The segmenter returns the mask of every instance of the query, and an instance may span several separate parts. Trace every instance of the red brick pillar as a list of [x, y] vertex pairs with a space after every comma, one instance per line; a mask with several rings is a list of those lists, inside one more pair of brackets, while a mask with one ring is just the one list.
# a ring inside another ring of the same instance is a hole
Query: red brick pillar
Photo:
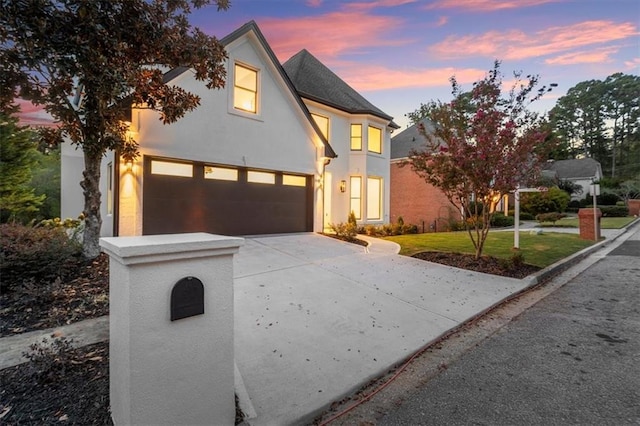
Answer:
[[628, 201], [629, 215], [632, 216], [639, 216], [640, 214], [640, 199], [630, 199]]
[[579, 225], [580, 237], [581, 239], [598, 241], [601, 237], [600, 226], [600, 219], [602, 216], [602, 212], [596, 208], [595, 216], [596, 216], [596, 226], [594, 226], [594, 208], [584, 208], [579, 210], [578, 214], [579, 218]]

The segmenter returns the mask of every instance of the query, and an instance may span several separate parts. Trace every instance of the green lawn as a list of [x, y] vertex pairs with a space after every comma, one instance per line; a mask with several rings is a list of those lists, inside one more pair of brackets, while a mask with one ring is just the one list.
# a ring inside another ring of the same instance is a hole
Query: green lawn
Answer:
[[[619, 229], [624, 227], [636, 219], [633, 217], [602, 217], [601, 220], [601, 229]], [[546, 227], [569, 227], [578, 228], [579, 224], [578, 222], [578, 218], [573, 217], [569, 218], [564, 218], [556, 222], [556, 224], [554, 225], [550, 223], [545, 223], [541, 226]]]
[[[573, 234], [546, 232], [534, 236], [527, 231], [520, 231], [520, 250], [524, 257], [526, 263], [544, 268], [591, 245], [594, 241], [581, 240], [578, 235]], [[436, 233], [414, 234], [386, 237], [385, 239], [398, 243], [401, 247], [400, 254], [409, 255], [424, 251], [442, 251], [447, 252], [476, 253], [467, 232], [448, 232], [446, 233]], [[513, 254], [513, 242], [514, 236], [513, 232], [489, 232], [483, 254], [506, 259], [510, 258]]]

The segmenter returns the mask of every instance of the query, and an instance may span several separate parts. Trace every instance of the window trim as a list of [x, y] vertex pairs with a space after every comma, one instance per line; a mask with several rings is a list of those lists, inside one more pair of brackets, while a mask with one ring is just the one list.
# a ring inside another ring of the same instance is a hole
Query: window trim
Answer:
[[[325, 138], [328, 142], [330, 139], [331, 134], [330, 136], [331, 121], [329, 116], [325, 116], [321, 114], [311, 112], [312, 119], [313, 119], [315, 123], [318, 127]], [[327, 129], [322, 129], [322, 127], [318, 122], [315, 117], [320, 117], [318, 118], [326, 119], [326, 128]], [[322, 131], [326, 130], [326, 134]]]
[[[363, 181], [362, 176], [358, 175], [351, 175], [349, 178], [349, 213], [354, 212], [356, 220], [362, 220], [362, 200], [363, 202], [362, 195], [363, 189], [362, 185]], [[353, 187], [353, 183], [354, 179], [360, 180], [359, 186], [360, 190], [356, 197], [354, 197]], [[359, 211], [355, 212], [352, 208], [353, 202], [358, 199]]]
[[[363, 145], [363, 138], [362, 129], [363, 125], [360, 123], [351, 123], [350, 126], [350, 150], [353, 151], [362, 151]], [[359, 141], [359, 147], [355, 148], [354, 147], [354, 139], [353, 128], [356, 127], [356, 126], [360, 128], [360, 135], [356, 137]]]
[[[260, 69], [239, 61], [234, 61], [233, 66], [233, 84], [231, 92], [231, 108], [234, 112], [251, 117], [260, 116], [260, 96], [261, 90], [260, 79]], [[237, 85], [237, 69], [238, 67], [255, 73], [255, 84], [256, 86], [254, 94], [255, 111], [249, 110], [236, 106], [236, 89], [251, 91], [251, 89]]]
[[[383, 182], [383, 178], [378, 176], [367, 176], [367, 208], [366, 214], [367, 220], [377, 221], [382, 219], [383, 213], [383, 193], [384, 189]], [[377, 212], [377, 217], [371, 217], [369, 209], [370, 205], [370, 181], [374, 180], [378, 182], [378, 193], [377, 197], [378, 201]]]
[[[383, 134], [382, 129], [371, 125], [368, 125], [367, 130], [368, 128], [367, 139], [367, 148], [368, 152], [381, 155], [383, 150]], [[380, 135], [379, 142], [379, 147], [380, 147], [379, 151], [375, 151], [371, 149], [370, 130], [370, 129], [374, 129], [378, 131]]]

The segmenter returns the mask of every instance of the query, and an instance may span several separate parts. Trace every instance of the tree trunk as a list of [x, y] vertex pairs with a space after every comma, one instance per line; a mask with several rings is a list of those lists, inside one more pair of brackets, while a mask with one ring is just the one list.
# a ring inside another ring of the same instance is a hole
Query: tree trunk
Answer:
[[100, 253], [99, 240], [102, 220], [100, 213], [101, 195], [99, 185], [101, 172], [100, 168], [102, 155], [85, 152], [84, 157], [85, 169], [83, 172], [83, 179], [80, 185], [83, 189], [84, 199], [84, 215], [85, 225], [83, 237], [83, 254], [86, 259], [95, 259]]

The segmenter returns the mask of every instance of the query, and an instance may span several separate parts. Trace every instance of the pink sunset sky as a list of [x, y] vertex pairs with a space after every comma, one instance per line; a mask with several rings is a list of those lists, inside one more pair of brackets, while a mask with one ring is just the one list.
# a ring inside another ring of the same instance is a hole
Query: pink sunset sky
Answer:
[[[214, 6], [193, 12], [191, 22], [209, 34], [223, 37], [250, 20], [256, 21], [279, 60], [283, 62], [304, 47], [375, 105], [391, 116], [404, 128], [409, 124], [405, 114], [433, 99], [450, 100], [450, 78], [453, 74], [464, 87], [483, 77], [497, 59], [502, 61], [502, 69], [508, 81], [513, 71], [539, 75], [542, 84], [557, 83], [558, 87], [537, 104], [535, 109], [543, 112], [551, 109], [557, 99], [579, 82], [592, 79], [603, 79], [615, 72], [640, 75], [640, 2], [636, 0], [384, 0], [362, 1], [308, 0], [231, 0], [231, 9], [219, 13]], [[37, 122], [45, 118], [39, 110], [24, 103], [22, 107], [25, 122]]]

